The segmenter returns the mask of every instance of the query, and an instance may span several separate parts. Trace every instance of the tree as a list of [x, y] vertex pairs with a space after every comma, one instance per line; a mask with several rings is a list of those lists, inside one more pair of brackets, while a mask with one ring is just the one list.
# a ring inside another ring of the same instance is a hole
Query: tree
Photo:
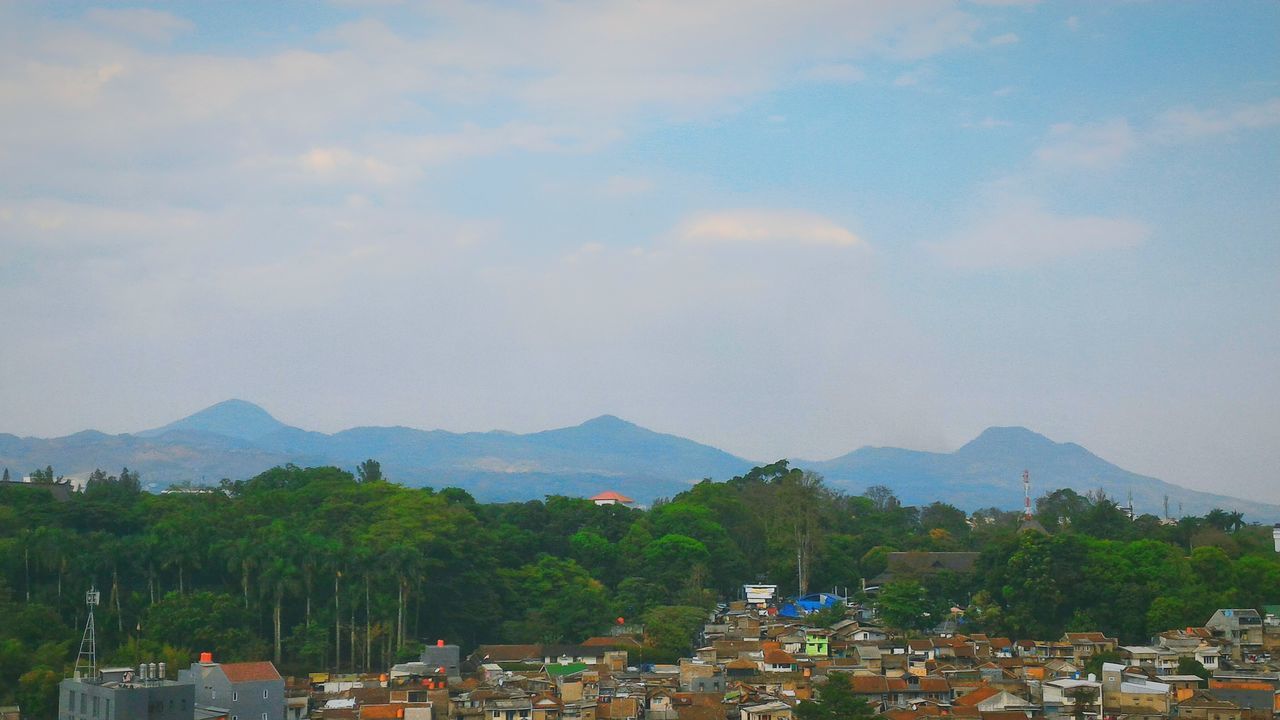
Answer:
[[46, 667], [39, 667], [23, 674], [19, 679], [19, 687], [17, 698], [25, 716], [36, 718], [54, 717], [57, 711], [58, 699], [58, 686], [62, 675]]
[[208, 651], [228, 661], [261, 659], [266, 653], [266, 644], [253, 633], [254, 617], [241, 606], [236, 596], [200, 591], [185, 595], [170, 593], [148, 609], [140, 623], [144, 639], [197, 651]]
[[797, 720], [848, 720], [856, 718], [868, 718], [875, 715], [875, 709], [864, 699], [855, 694], [847, 676], [841, 673], [831, 673], [825, 684], [817, 687], [817, 701], [803, 701], [796, 706], [794, 714]]
[[360, 483], [370, 483], [379, 482], [384, 479], [381, 468], [380, 463], [373, 459], [368, 459], [358, 465], [357, 470], [357, 475]]
[[1065, 695], [1072, 700], [1073, 716], [1075, 720], [1084, 720], [1089, 707], [1095, 704], [1098, 696], [1098, 690], [1090, 686], [1079, 686], [1068, 691]]
[[875, 509], [879, 512], [886, 512], [900, 507], [901, 503], [891, 489], [886, 486], [880, 485], [874, 485], [869, 487], [864, 491], [863, 496], [869, 499], [873, 502]]
[[890, 627], [906, 630], [920, 630], [936, 625], [940, 619], [932, 616], [924, 587], [917, 580], [901, 580], [888, 583], [881, 588], [877, 603], [881, 617]]
[[660, 606], [649, 609], [643, 616], [645, 643], [673, 661], [686, 655], [692, 650], [695, 637], [709, 617], [707, 611], [699, 607], [681, 606]]
[[1194, 675], [1200, 677], [1203, 682], [1201, 686], [1206, 686], [1212, 675], [1202, 663], [1191, 657], [1180, 657], [1178, 662], [1177, 675]]

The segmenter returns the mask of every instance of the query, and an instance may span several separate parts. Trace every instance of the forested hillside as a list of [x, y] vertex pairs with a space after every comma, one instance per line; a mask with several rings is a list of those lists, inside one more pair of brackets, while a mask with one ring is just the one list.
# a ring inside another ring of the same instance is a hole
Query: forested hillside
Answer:
[[356, 476], [338, 469], [279, 467], [246, 481], [224, 482], [220, 492], [156, 494], [141, 492], [137, 475], [96, 473], [85, 491], [62, 503], [39, 485], [0, 485], [0, 704], [15, 699], [38, 708], [73, 662], [85, 613], [83, 594], [94, 583], [103, 593], [96, 621], [105, 662], [127, 664], [158, 657], [176, 669], [205, 649], [226, 660], [273, 658], [284, 671], [375, 669], [415, 654], [421, 638], [446, 638], [468, 648], [482, 642], [574, 642], [603, 631], [619, 617], [646, 622], [649, 630], [647, 658], [671, 658], [687, 651], [707, 606], [736, 595], [741, 583], [768, 580], [789, 593], [858, 585], [884, 571], [890, 550], [976, 550], [982, 554], [972, 577], [940, 574], [890, 583], [881, 594], [885, 619], [905, 631], [924, 627], [958, 605], [969, 628], [1022, 638], [1054, 637], [1066, 630], [1100, 630], [1134, 643], [1167, 628], [1202, 624], [1217, 607], [1254, 607], [1280, 599], [1280, 565], [1271, 549], [1270, 528], [1246, 525], [1241, 515], [1219, 511], [1165, 525], [1152, 515], [1129, 520], [1111, 500], [1059, 490], [1040, 499], [1038, 519], [1050, 532], [1018, 531], [1019, 515], [995, 510], [967, 514], [943, 502], [906, 508], [884, 487], [854, 497], [831, 490], [819, 476], [776, 463], [722, 483], [708, 481], [644, 510], [560, 496], [522, 503], [480, 504], [460, 489], [411, 489], [383, 479], [377, 463], [368, 461]]

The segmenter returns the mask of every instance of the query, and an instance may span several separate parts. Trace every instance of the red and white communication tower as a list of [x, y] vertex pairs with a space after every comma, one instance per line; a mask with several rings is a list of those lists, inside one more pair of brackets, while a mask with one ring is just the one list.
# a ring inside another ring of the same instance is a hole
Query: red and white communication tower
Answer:
[[1030, 482], [1029, 471], [1024, 469], [1022, 476], [1024, 487], [1025, 520], [1031, 520], [1032, 518], [1030, 494]]

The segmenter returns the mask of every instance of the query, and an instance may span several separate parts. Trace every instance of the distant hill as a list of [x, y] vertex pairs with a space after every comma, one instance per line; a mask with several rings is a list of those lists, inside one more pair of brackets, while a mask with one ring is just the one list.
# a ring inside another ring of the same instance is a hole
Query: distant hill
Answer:
[[[357, 427], [327, 435], [283, 424], [259, 406], [240, 400], [228, 400], [162, 427], [133, 434], [110, 435], [90, 430], [53, 440], [0, 434], [0, 463], [18, 476], [49, 464], [60, 474], [85, 476], [97, 466], [116, 473], [123, 465], [142, 472], [144, 483], [153, 489], [184, 482], [214, 483], [223, 478], [244, 479], [279, 464], [332, 465], [350, 469], [369, 457], [379, 460], [387, 477], [407, 485], [458, 486], [485, 501], [526, 500], [552, 494], [588, 496], [610, 488], [647, 503], [674, 495], [702, 478], [728, 479], [760, 464], [690, 440], [649, 430], [611, 415], [602, 416], [575, 426], [526, 434], [495, 431], [464, 433], [396, 427]], [[908, 505], [942, 500], [967, 510], [993, 506], [1009, 509], [1021, 507], [1021, 471], [1030, 469], [1035, 495], [1064, 486], [1083, 492], [1100, 489], [1123, 503], [1131, 491], [1137, 511], [1159, 514], [1167, 493], [1171, 510], [1200, 515], [1215, 507], [1241, 510], [1251, 520], [1280, 520], [1280, 507], [1194, 491], [1120, 469], [1073, 443], [1058, 443], [1024, 428], [990, 428], [954, 453], [933, 453], [891, 448], [863, 448], [829, 461], [795, 461], [793, 465], [821, 472], [832, 486], [857, 494], [872, 485], [887, 485]]]
[[1280, 521], [1280, 506], [1196, 491], [1128, 471], [1100, 458], [1076, 443], [1059, 443], [1022, 427], [991, 427], [953, 453], [936, 453], [889, 448], [865, 447], [835, 459], [818, 462], [797, 461], [798, 465], [820, 472], [831, 485], [855, 494], [872, 485], [890, 486], [905, 504], [925, 504], [939, 499], [967, 510], [989, 507], [1012, 509], [1020, 506], [1023, 494], [1021, 476], [1024, 469], [1030, 471], [1033, 498], [1057, 488], [1071, 488], [1081, 493], [1100, 489], [1123, 506], [1132, 494], [1135, 513], [1161, 515], [1167, 494], [1171, 515], [1179, 513], [1201, 515], [1216, 507], [1243, 511], [1249, 520]]
[[159, 428], [137, 433], [138, 437], [156, 437], [175, 432], [205, 433], [252, 441], [289, 428], [277, 420], [264, 409], [252, 403], [236, 399], [231, 399], [214, 405], [187, 417]]
[[45, 439], [0, 435], [0, 463], [20, 475], [51, 463], [59, 474], [85, 475], [98, 466], [115, 472], [125, 465], [142, 473], [144, 483], [155, 489], [184, 482], [215, 483], [223, 477], [246, 478], [279, 464], [334, 465], [350, 469], [369, 457], [379, 460], [387, 477], [408, 485], [453, 486], [465, 488], [481, 500], [502, 501], [540, 498], [549, 494], [592, 495], [604, 489], [616, 490], [645, 503], [675, 494], [706, 477], [726, 478], [748, 471], [755, 463], [690, 440], [652, 431], [607, 414], [576, 426], [521, 435], [507, 432], [465, 433], [397, 427], [357, 427], [331, 434], [308, 431], [281, 423], [259, 406], [240, 400], [228, 400], [161, 427], [132, 434], [110, 435], [89, 431], [61, 438]]

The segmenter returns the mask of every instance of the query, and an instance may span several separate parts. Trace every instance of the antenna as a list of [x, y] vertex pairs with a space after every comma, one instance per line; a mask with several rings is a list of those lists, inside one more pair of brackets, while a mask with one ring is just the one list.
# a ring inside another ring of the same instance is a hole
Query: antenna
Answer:
[[86, 592], [86, 604], [88, 608], [88, 615], [85, 629], [74, 670], [74, 678], [79, 679], [97, 679], [96, 642], [94, 608], [100, 604], [100, 592], [91, 586], [90, 590]]
[[1170, 517], [1169, 512], [1169, 498], [1166, 493], [1163, 500], [1164, 518], [1167, 519]]
[[1024, 502], [1025, 510], [1024, 519], [1031, 521], [1032, 517], [1030, 495], [1030, 480], [1029, 471], [1024, 469], [1022, 476], [1024, 487]]

